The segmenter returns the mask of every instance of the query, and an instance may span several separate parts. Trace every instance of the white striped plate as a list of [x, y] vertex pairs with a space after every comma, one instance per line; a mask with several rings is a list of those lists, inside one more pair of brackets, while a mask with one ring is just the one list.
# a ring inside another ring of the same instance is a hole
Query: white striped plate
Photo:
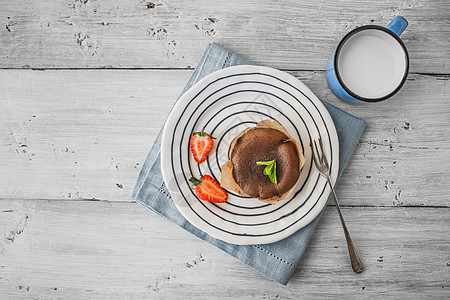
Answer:
[[[267, 67], [245, 65], [231, 67], [214, 72], [201, 80], [190, 89], [177, 101], [166, 122], [162, 138], [161, 151], [161, 166], [163, 178], [174, 202], [178, 209], [188, 221], [211, 236], [233, 244], [262, 244], [275, 242], [287, 237], [312, 221], [324, 207], [330, 192], [325, 180], [312, 164], [310, 142], [318, 137], [322, 138], [326, 154], [331, 167], [332, 182], [336, 181], [339, 164], [339, 146], [337, 133], [330, 115], [318, 98], [300, 81], [287, 73]], [[247, 198], [230, 192], [228, 202], [220, 204], [199, 200], [196, 196], [188, 180], [191, 176], [200, 177], [204, 174], [210, 174], [220, 182], [221, 167], [229, 158], [229, 151], [232, 140], [242, 131], [260, 121], [269, 118], [277, 120], [294, 138], [302, 143], [306, 163], [302, 169], [299, 181], [294, 192], [288, 201], [280, 201], [274, 205], [264, 203], [253, 198]], [[217, 138], [207, 161], [199, 165], [194, 161], [189, 149], [190, 133], [196, 131], [200, 131], [205, 125], [205, 131]]]

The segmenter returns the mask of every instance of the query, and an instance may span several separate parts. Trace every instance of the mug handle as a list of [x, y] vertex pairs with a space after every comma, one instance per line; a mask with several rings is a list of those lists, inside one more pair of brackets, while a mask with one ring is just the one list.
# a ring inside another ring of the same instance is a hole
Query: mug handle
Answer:
[[408, 25], [408, 21], [403, 17], [402, 16], [398, 16], [394, 18], [387, 27], [387, 29], [391, 30], [393, 32], [397, 35], [400, 36], [401, 34], [405, 29]]

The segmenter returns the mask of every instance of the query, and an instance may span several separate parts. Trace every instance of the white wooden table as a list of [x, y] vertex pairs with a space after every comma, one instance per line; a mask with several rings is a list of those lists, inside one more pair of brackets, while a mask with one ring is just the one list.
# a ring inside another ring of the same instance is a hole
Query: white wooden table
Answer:
[[[446, 0], [332, 1], [210, 1], [96, 0], [24, 1], [2, 0], [0, 9], [0, 298], [58, 299], [138, 298], [187, 299], [235, 298], [240, 299], [292, 299], [317, 297], [403, 299], [449, 298], [450, 266], [450, 80], [450, 2]], [[209, 42], [215, 42], [256, 63], [286, 70], [306, 83], [318, 97], [367, 121], [367, 128], [337, 188], [349, 229], [366, 267], [365, 273], [357, 275], [351, 271], [344, 236], [334, 207], [327, 208], [314, 234], [306, 254], [287, 287], [273, 282], [208, 244], [190, 235], [132, 201], [130, 195], [142, 163], [166, 117], [205, 48]], [[402, 36], [411, 57], [410, 75], [403, 89], [390, 100], [378, 104], [352, 106], [337, 100], [327, 87], [324, 75], [326, 60], [343, 35], [355, 27], [366, 24], [386, 25], [397, 15], [403, 15], [411, 23]]]

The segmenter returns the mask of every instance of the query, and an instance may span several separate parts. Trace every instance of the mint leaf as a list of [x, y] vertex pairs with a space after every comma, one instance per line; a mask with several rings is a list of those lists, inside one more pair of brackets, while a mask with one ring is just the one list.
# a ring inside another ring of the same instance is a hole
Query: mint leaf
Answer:
[[275, 184], [277, 184], [276, 169], [276, 165], [275, 161], [274, 161], [272, 169], [272, 171], [269, 175], [270, 180]]
[[272, 174], [273, 170], [273, 168], [274, 164], [268, 164], [270, 165], [266, 165], [268, 166], [264, 169], [263, 174], [266, 175], [270, 176]]
[[273, 159], [272, 161], [262, 162], [257, 162], [255, 163], [259, 166], [263, 166], [265, 165], [266, 167], [263, 172], [264, 175], [268, 175], [270, 180], [275, 184], [277, 184], [276, 169], [276, 163]]

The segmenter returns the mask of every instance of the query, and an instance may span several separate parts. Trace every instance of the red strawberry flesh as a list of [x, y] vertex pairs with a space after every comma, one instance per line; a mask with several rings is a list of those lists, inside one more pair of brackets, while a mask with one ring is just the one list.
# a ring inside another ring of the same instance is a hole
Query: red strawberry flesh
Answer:
[[203, 132], [198, 133], [198, 131], [191, 136], [190, 143], [190, 148], [193, 155], [195, 161], [199, 164], [203, 163], [205, 161], [213, 146], [213, 138], [209, 135]]
[[195, 192], [198, 197], [203, 200], [220, 203], [227, 202], [228, 194], [225, 189], [222, 188], [216, 180], [209, 175], [204, 175], [200, 180], [193, 178], [189, 179], [195, 186], [196, 184]]

